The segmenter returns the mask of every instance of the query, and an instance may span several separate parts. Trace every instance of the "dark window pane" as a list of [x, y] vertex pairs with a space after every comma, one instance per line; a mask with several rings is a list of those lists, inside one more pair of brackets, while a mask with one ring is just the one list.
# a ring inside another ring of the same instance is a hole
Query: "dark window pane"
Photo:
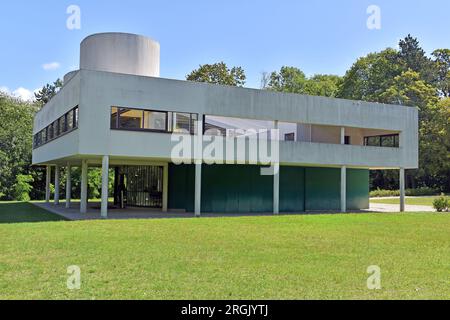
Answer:
[[59, 128], [60, 134], [67, 132], [65, 131], [67, 131], [66, 124], [66, 118], [67, 117], [63, 116], [59, 119], [60, 130]]
[[394, 138], [394, 147], [399, 148], [399, 135], [395, 135]]
[[49, 141], [53, 139], [54, 135], [53, 124], [52, 124], [50, 125], [49, 125], [48, 129], [48, 133], [47, 140]]
[[295, 141], [295, 133], [287, 133], [289, 134], [285, 134], [284, 141]]
[[54, 138], [57, 138], [60, 134], [59, 119], [57, 120], [53, 123], [54, 133]]
[[369, 137], [365, 138], [367, 139], [367, 146], [375, 146], [379, 147], [380, 145], [380, 137], [376, 136], [374, 137]]
[[120, 109], [119, 114], [120, 114], [119, 119], [119, 128], [128, 129], [141, 129], [143, 125], [143, 114], [144, 114], [142, 110], [124, 109]]
[[191, 114], [191, 128], [190, 132], [192, 135], [196, 135], [197, 133], [197, 126], [198, 118], [198, 114]]
[[116, 129], [117, 128], [118, 114], [118, 108], [116, 107], [112, 107], [111, 112], [111, 127], [112, 129]]
[[393, 147], [394, 145], [394, 137], [392, 136], [385, 136], [381, 137], [381, 146], [384, 147]]
[[70, 131], [73, 129], [73, 125], [74, 119], [73, 114], [73, 110], [72, 110], [67, 113], [67, 130]]
[[191, 132], [191, 115], [186, 113], [174, 113], [173, 116], [174, 132], [182, 133], [185, 132]]

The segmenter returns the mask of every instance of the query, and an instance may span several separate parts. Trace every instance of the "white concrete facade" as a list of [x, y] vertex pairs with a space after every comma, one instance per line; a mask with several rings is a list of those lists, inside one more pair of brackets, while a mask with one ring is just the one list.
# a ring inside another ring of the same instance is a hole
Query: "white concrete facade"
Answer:
[[[61, 91], [35, 116], [34, 129], [35, 134], [76, 106], [79, 111], [78, 128], [33, 150], [33, 165], [82, 166], [81, 212], [86, 211], [87, 195], [87, 166], [103, 167], [103, 178], [107, 180], [106, 164], [142, 164], [163, 163], [166, 176], [174, 144], [170, 134], [155, 132], [122, 131], [111, 129], [111, 110], [112, 106], [152, 110], [193, 113], [198, 114], [200, 119], [205, 115], [230, 117], [302, 124], [299, 130], [308, 134], [311, 139], [307, 142], [280, 141], [280, 165], [297, 166], [317, 166], [342, 168], [343, 172], [348, 168], [375, 169], [414, 169], [418, 167], [418, 108], [300, 95], [158, 78], [159, 72], [159, 44], [139, 36], [104, 34], [96, 38], [89, 37], [82, 44], [80, 70], [69, 75]], [[362, 146], [363, 135], [374, 132], [392, 132], [400, 134], [400, 148]], [[131, 44], [132, 49], [109, 57], [105, 63], [99, 58], [103, 52], [113, 50], [115, 39]], [[196, 171], [196, 215], [201, 213], [201, 165], [193, 154], [193, 161], [197, 160]], [[274, 212], [277, 213], [278, 199], [277, 176], [274, 180]], [[120, 56], [133, 60], [131, 68], [125, 63], [116, 63]], [[345, 145], [345, 138], [348, 134], [356, 144]], [[167, 210], [167, 180], [164, 184], [166, 189], [163, 209]], [[102, 214], [107, 215], [107, 203], [102, 203]], [[107, 196], [107, 190], [103, 189], [103, 201]], [[107, 181], [103, 181], [103, 188], [107, 187]], [[143, 63], [143, 57], [151, 60]], [[341, 207], [345, 210], [345, 198]], [[235, 159], [242, 162], [247, 159]]]
[[346, 166], [365, 168], [398, 168], [413, 169], [418, 167], [418, 109], [411, 107], [390, 105], [280, 93], [149, 77], [143, 77], [96, 71], [80, 70], [44, 108], [35, 116], [34, 134], [75, 106], [79, 106], [79, 129], [72, 132], [34, 150], [33, 157], [33, 164], [44, 164], [71, 158], [75, 159], [90, 158], [101, 160], [102, 155], [110, 155], [113, 159], [125, 157], [133, 160], [146, 159], [170, 160], [172, 146], [170, 135], [148, 132], [117, 131], [110, 129], [110, 115], [112, 106], [118, 106], [167, 111], [172, 111], [278, 121], [305, 123], [350, 128], [362, 128], [400, 132], [402, 137], [400, 148], [384, 148], [326, 143], [292, 142], [281, 141], [280, 146], [280, 163], [292, 165]]

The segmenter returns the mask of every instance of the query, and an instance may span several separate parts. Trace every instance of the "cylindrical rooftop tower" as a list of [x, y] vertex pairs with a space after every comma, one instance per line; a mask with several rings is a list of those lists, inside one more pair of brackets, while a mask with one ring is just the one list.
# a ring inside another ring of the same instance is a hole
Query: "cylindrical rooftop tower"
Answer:
[[121, 33], [102, 33], [89, 36], [82, 41], [80, 52], [80, 69], [82, 69], [120, 73], [144, 76], [156, 77], [160, 77], [160, 47], [159, 43], [143, 36], [133, 34]]

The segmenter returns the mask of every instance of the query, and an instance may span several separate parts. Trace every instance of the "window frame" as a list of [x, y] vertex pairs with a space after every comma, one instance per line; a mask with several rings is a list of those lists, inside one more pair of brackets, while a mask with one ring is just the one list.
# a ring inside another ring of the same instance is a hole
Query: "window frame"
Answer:
[[[396, 134], [388, 134], [384, 135], [368, 136], [364, 137], [364, 146], [368, 147], [395, 148], [400, 148], [399, 139], [400, 134], [398, 133]], [[384, 146], [383, 143], [383, 139], [385, 138], [393, 138], [393, 146]], [[378, 145], [369, 145], [368, 142], [370, 138], [377, 138], [380, 140], [379, 141]]]
[[[38, 149], [38, 148], [78, 129], [78, 122], [79, 106], [77, 105], [55, 120], [34, 135], [33, 134], [33, 141], [37, 142], [33, 146], [33, 150]], [[69, 129], [68, 122], [68, 115], [71, 111], [73, 115], [72, 128]], [[64, 129], [67, 131], [61, 132], [61, 119], [64, 118]], [[49, 140], [49, 134], [51, 130], [53, 134], [51, 138]], [[44, 132], [45, 134], [45, 140], [44, 137]]]
[[[189, 115], [190, 135], [194, 135], [196, 130], [195, 131], [195, 126], [196, 125], [192, 126], [193, 121], [198, 120], [199, 114], [197, 113], [193, 113], [177, 111], [157, 110], [153, 109], [135, 108], [131, 107], [111, 106], [110, 111], [110, 117], [112, 117], [113, 113], [113, 109], [117, 109], [117, 114], [114, 128], [113, 123], [110, 118], [110, 130], [124, 131], [145, 132], [172, 134], [172, 133], [183, 134], [182, 132], [174, 132], [174, 122], [173, 120], [174, 114], [180, 114]], [[138, 111], [142, 112], [142, 119], [141, 128], [120, 128], [120, 120], [121, 110], [125, 110]], [[165, 114], [165, 129], [163, 130], [158, 129], [144, 128], [145, 124], [145, 112]]]

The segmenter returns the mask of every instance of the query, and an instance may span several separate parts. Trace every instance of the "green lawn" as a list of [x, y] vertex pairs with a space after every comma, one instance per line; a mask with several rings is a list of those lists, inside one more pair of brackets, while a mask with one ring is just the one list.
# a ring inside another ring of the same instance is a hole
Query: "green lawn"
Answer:
[[0, 224], [9, 223], [39, 222], [54, 221], [60, 221], [64, 220], [64, 218], [37, 207], [33, 205], [28, 203], [14, 202], [0, 202]]
[[[406, 200], [406, 204], [409, 205], [416, 205], [433, 206], [433, 201], [438, 198], [440, 197], [438, 196], [430, 196], [428, 197], [407, 197]], [[369, 201], [373, 203], [394, 204], [399, 204], [400, 202], [399, 198], [379, 199], [373, 198]]]
[[[298, 216], [110, 221], [62, 222], [0, 224], [0, 299], [254, 299], [450, 299], [450, 214], [417, 213], [407, 214], [306, 215]], [[78, 265], [81, 269], [82, 285], [80, 291], [71, 291], [66, 288], [67, 266]], [[380, 265], [382, 273], [382, 290], [367, 290], [367, 267], [371, 265]], [[26, 209], [23, 204], [11, 204], [9, 215]], [[42, 217], [44, 213], [37, 211], [36, 215]]]

